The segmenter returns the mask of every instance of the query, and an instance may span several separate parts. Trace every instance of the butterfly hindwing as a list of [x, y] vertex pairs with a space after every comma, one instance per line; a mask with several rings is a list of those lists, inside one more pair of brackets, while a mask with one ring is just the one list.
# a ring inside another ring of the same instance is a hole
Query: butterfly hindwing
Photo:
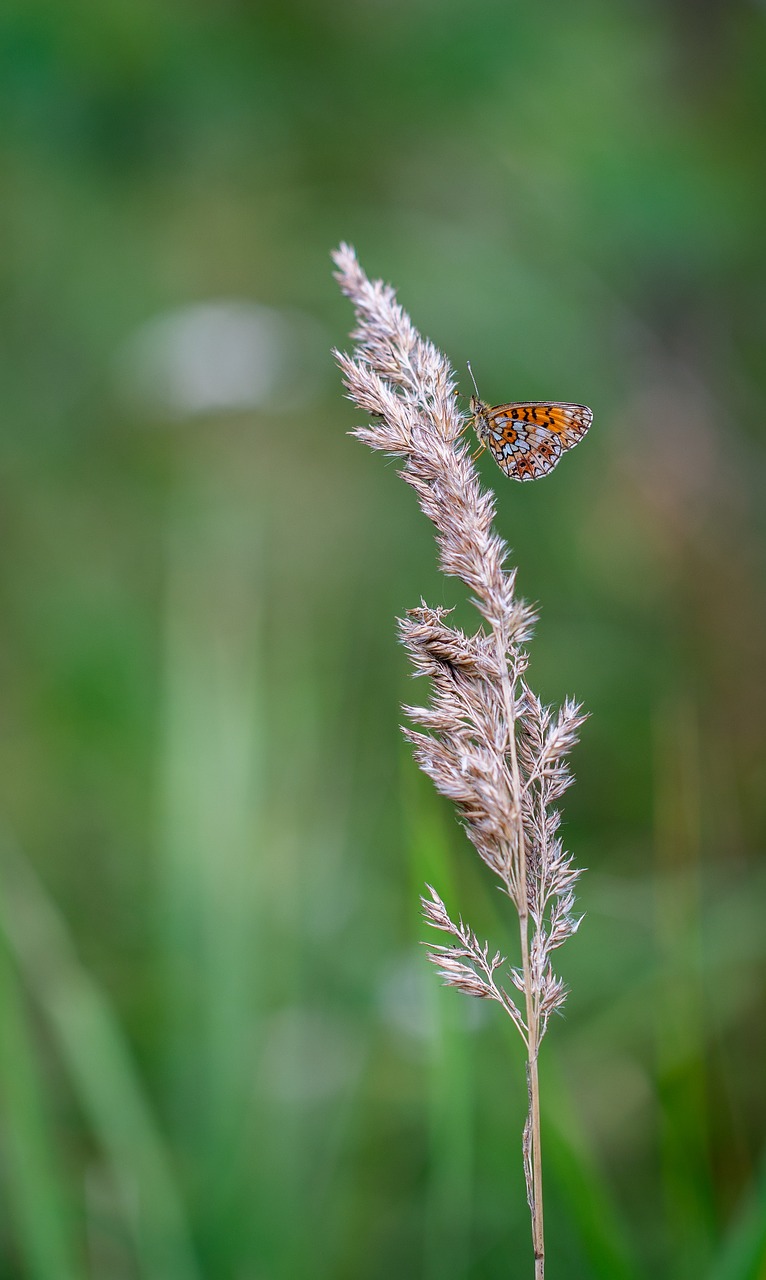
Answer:
[[555, 467], [562, 454], [561, 444], [556, 436], [545, 427], [493, 413], [491, 417], [486, 443], [499, 466], [508, 476], [520, 480], [534, 479], [546, 474]]

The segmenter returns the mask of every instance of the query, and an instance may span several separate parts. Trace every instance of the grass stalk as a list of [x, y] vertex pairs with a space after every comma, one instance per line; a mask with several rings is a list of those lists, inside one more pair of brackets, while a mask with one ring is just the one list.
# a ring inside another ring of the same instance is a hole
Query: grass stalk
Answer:
[[[424, 730], [404, 729], [420, 767], [455, 805], [471, 842], [517, 910], [519, 930], [519, 964], [504, 970], [505, 958], [478, 939], [462, 918], [452, 919], [434, 887], [421, 900], [428, 925], [451, 936], [451, 946], [429, 944], [429, 956], [444, 983], [474, 997], [498, 1001], [512, 1020], [526, 1047], [529, 1110], [523, 1133], [522, 1150], [532, 1230], [535, 1280], [544, 1280], [545, 1262], [538, 1055], [550, 1015], [562, 1007], [567, 991], [552, 969], [551, 954], [577, 930], [573, 889], [579, 874], [557, 835], [560, 817], [555, 804], [572, 780], [566, 762], [584, 718], [578, 705], [568, 699], [556, 713], [542, 705], [525, 680], [527, 648], [535, 619], [534, 611], [515, 594], [516, 569], [506, 569], [507, 547], [494, 531], [495, 498], [482, 488], [464, 435], [468, 422], [457, 406], [455, 374], [444, 356], [416, 330], [389, 285], [367, 279], [350, 247], [343, 244], [334, 256], [339, 284], [356, 308], [354, 355], [336, 354], [350, 399], [373, 420], [351, 433], [371, 447], [404, 460], [400, 475], [415, 489], [421, 508], [435, 526], [442, 572], [463, 580], [483, 621], [472, 635], [449, 623], [449, 611], [422, 604], [400, 619], [400, 635], [416, 673], [431, 681], [430, 705], [405, 707], [405, 715]], [[473, 399], [474, 422], [485, 437], [491, 411]], [[529, 466], [511, 472], [520, 480], [533, 474]], [[518, 434], [527, 443], [534, 438], [535, 427]], [[504, 987], [497, 971], [510, 981]]]

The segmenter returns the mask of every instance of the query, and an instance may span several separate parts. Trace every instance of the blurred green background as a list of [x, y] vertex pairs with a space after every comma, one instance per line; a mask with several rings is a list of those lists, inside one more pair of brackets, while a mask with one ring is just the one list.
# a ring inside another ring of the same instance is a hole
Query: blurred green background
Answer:
[[483, 457], [524, 595], [542, 606], [530, 681], [547, 701], [575, 693], [590, 711], [566, 807], [566, 840], [582, 866], [583, 928], [559, 956], [572, 996], [543, 1046], [543, 1138], [550, 1280], [755, 1280], [766, 1275], [764, 816], [764, 540], [766, 9], [754, 0], [446, 2], [7, 0], [0, 21], [3, 198], [0, 645], [0, 1276], [50, 1280], [469, 1280], [532, 1276], [520, 1149], [525, 1100], [521, 1047], [498, 1011], [439, 988], [419, 945], [418, 894], [426, 878], [480, 932], [513, 955], [514, 923], [450, 812], [418, 774], [399, 735], [399, 704], [413, 695], [393, 618], [424, 597], [471, 621], [458, 584], [439, 579], [431, 531], [394, 469], [346, 436], [360, 418], [343, 398], [329, 348], [346, 345], [353, 314], [332, 283], [329, 250], [350, 239], [368, 273], [392, 280], [415, 322], [463, 370], [470, 357], [486, 400], [563, 398], [594, 407], [591, 435], [543, 485], [512, 485]]

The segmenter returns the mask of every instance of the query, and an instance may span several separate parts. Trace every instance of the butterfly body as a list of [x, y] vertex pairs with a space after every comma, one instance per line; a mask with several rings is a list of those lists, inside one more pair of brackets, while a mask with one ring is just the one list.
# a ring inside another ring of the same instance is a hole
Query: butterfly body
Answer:
[[551, 472], [565, 452], [579, 442], [590, 428], [593, 412], [586, 406], [555, 402], [515, 402], [491, 407], [474, 394], [470, 402], [474, 428], [481, 446], [489, 449], [497, 463], [507, 476], [520, 481], [533, 480]]

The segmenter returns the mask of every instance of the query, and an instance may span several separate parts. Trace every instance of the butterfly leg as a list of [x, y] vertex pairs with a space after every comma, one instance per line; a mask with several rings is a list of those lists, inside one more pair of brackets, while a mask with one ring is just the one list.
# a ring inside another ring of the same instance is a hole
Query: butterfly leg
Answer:
[[482, 441], [478, 447], [472, 455], [471, 461], [476, 461], [481, 455], [485, 450], [487, 446], [486, 442]]

